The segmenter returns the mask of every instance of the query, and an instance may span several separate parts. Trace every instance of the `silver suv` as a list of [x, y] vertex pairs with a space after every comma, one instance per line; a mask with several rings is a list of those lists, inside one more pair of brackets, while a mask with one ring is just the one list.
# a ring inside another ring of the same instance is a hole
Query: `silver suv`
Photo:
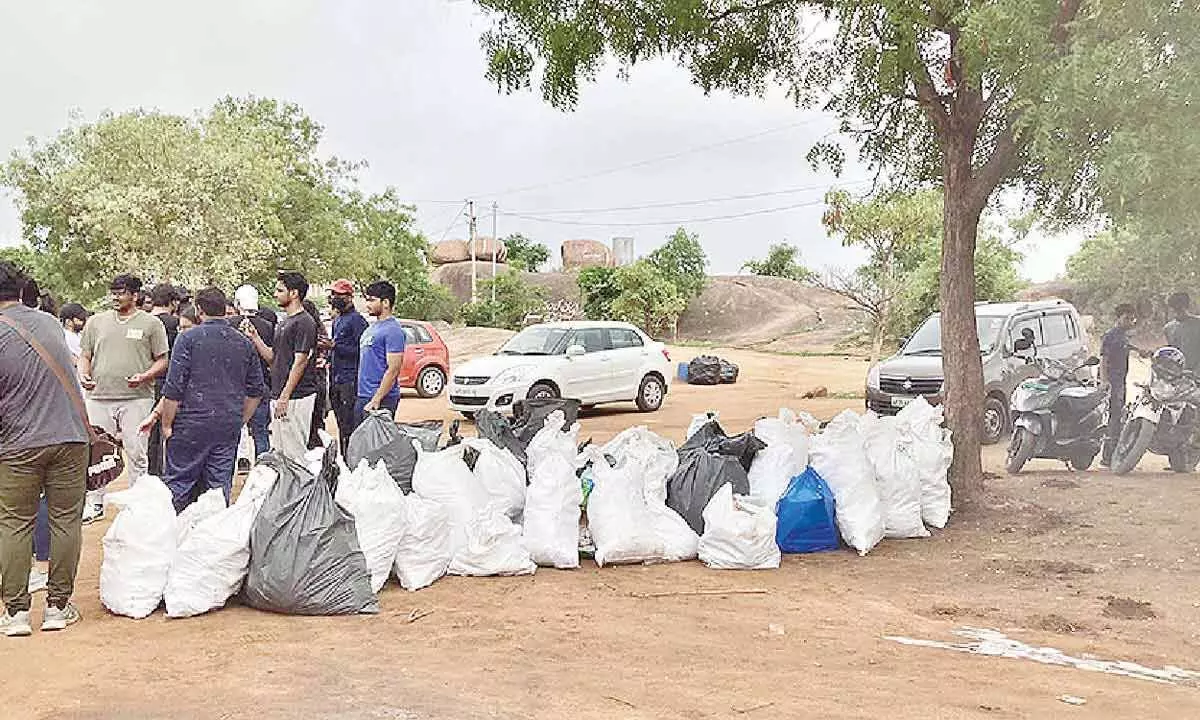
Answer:
[[[1022, 380], [1037, 375], [1036, 367], [1014, 354], [1013, 343], [1027, 330], [1032, 332], [1038, 356], [1059, 359], [1071, 366], [1081, 364], [1088, 356], [1088, 343], [1079, 314], [1073, 306], [1063, 300], [1053, 299], [1026, 303], [981, 303], [976, 305], [976, 325], [983, 361], [985, 405], [982, 421], [985, 443], [996, 443], [1009, 432], [1011, 423], [1009, 404], [1012, 393]], [[893, 415], [918, 396], [923, 396], [932, 403], [941, 403], [944, 377], [942, 365], [940, 315], [934, 313], [903, 344], [900, 352], [869, 369], [866, 386], [866, 408], [879, 414]]]

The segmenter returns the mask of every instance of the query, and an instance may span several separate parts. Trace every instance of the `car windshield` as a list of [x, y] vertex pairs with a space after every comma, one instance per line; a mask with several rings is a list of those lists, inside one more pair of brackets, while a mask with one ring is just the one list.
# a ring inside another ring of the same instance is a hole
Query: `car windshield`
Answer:
[[547, 355], [560, 354], [562, 350], [562, 344], [569, 331], [562, 328], [539, 327], [535, 326], [523, 330], [508, 340], [497, 353], [501, 355]]
[[[941, 338], [940, 315], [934, 315], [927, 319], [906, 343], [902, 351], [902, 355], [941, 355]], [[984, 355], [992, 352], [999, 340], [1000, 333], [1005, 321], [1004, 316], [976, 316], [976, 327], [981, 351]]]

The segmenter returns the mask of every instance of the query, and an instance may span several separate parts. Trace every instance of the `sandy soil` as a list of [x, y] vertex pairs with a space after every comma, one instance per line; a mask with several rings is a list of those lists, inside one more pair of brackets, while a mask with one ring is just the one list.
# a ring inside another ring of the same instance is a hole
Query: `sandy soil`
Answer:
[[[994, 628], [1033, 645], [1050, 645], [1074, 654], [1200, 669], [1200, 501], [1195, 478], [1143, 471], [1122, 479], [1101, 473], [1073, 474], [1052, 463], [1036, 463], [1020, 478], [994, 477], [985, 503], [954, 516], [949, 527], [926, 540], [887, 541], [865, 558], [848, 551], [785, 558], [781, 571], [752, 573], [716, 572], [697, 564], [551, 571], [516, 579], [446, 579], [414, 595], [392, 584], [381, 594], [381, 616], [295, 619], [234, 607], [191, 620], [168, 621], [159, 613], [142, 622], [113, 617], [100, 608], [97, 587], [103, 524], [88, 526], [76, 600], [86, 621], [62, 634], [0, 641], [0, 667], [8, 690], [3, 718], [687, 718], [887, 718], [891, 720], [1001, 718], [1200, 718], [1200, 686], [1167, 685], [1029, 662], [905, 646], [882, 639], [885, 634], [953, 641], [952, 630], [965, 626]], [[861, 400], [800, 401], [796, 396], [814, 384], [853, 392], [862, 379], [862, 362], [726, 352], [743, 367], [741, 384], [717, 388], [675, 387], [662, 413], [641, 416], [630, 407], [602, 408], [584, 419], [584, 435], [601, 440], [628, 426], [642, 423], [679, 440], [692, 413], [715, 407], [731, 432], [786, 403], [826, 418]], [[404, 412], [410, 419], [447, 416], [444, 401], [404, 400]], [[765, 589], [762, 594], [636, 598], [638, 592]], [[988, 467], [999, 468], [1002, 449], [988, 450]], [[1065, 705], [1064, 694], [1086, 698], [1084, 706]], [[433, 613], [410, 624], [414, 608]]]

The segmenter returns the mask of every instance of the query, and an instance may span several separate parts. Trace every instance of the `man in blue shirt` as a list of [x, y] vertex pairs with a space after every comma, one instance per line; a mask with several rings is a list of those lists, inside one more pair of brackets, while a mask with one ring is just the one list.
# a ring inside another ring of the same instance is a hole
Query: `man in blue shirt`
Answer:
[[1130, 334], [1138, 322], [1137, 311], [1132, 304], [1121, 304], [1114, 310], [1117, 318], [1115, 326], [1106, 332], [1101, 341], [1101, 356], [1100, 381], [1109, 391], [1109, 419], [1106, 442], [1103, 447], [1101, 464], [1105, 467], [1110, 466], [1113, 450], [1120, 437], [1125, 406], [1130, 352], [1136, 349], [1131, 345]]
[[400, 398], [398, 382], [403, 362], [406, 345], [406, 337], [403, 327], [391, 314], [396, 295], [395, 287], [387, 281], [377, 281], [366, 288], [364, 294], [368, 311], [377, 320], [362, 335], [360, 343], [360, 354], [355, 417], [355, 427], [360, 423], [367, 412], [385, 408], [395, 416]]
[[362, 336], [369, 323], [356, 309], [353, 303], [354, 287], [348, 280], [341, 279], [332, 284], [329, 298], [330, 304], [336, 314], [332, 326], [332, 373], [330, 381], [330, 401], [338, 427], [340, 444], [344, 455], [348, 446], [349, 438], [355, 426], [355, 408], [357, 396], [360, 346]]
[[163, 388], [162, 434], [167, 443], [164, 481], [173, 493], [176, 511], [181, 511], [205, 490], [221, 487], [229, 503], [241, 429], [252, 417], [265, 391], [262, 366], [258, 355], [250, 341], [225, 321], [226, 295], [219, 289], [207, 288], [197, 293], [196, 300], [202, 322], [199, 326], [178, 337]]

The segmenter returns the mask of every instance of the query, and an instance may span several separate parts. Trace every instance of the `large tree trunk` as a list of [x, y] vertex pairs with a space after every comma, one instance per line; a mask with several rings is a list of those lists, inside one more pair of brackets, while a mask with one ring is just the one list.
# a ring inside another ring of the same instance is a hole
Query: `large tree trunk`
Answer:
[[940, 284], [940, 299], [943, 359], [945, 379], [944, 398], [948, 425], [953, 434], [954, 454], [950, 477], [956, 496], [965, 504], [978, 497], [984, 488], [981, 458], [984, 393], [981, 356], [976, 327], [974, 305], [976, 291], [974, 261], [978, 226], [983, 208], [973, 184], [971, 160], [971, 139], [950, 136], [944, 143], [944, 230]]

